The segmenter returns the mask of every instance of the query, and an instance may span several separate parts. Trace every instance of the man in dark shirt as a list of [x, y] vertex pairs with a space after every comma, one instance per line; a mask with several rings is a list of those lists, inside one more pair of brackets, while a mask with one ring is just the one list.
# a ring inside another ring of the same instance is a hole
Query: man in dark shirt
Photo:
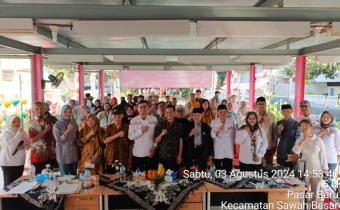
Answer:
[[277, 122], [276, 129], [279, 139], [279, 141], [277, 149], [277, 163], [284, 166], [289, 167], [291, 170], [294, 169], [295, 164], [293, 163], [287, 162], [287, 158], [289, 154], [294, 154], [292, 150], [292, 149], [295, 144], [296, 140], [298, 137], [298, 133], [299, 126], [297, 121], [292, 118], [292, 109], [291, 105], [287, 104], [283, 104], [281, 107], [281, 112], [284, 118], [284, 119]]
[[158, 148], [158, 152], [160, 161], [164, 166], [165, 169], [170, 169], [174, 171], [178, 171], [178, 167], [182, 161], [183, 139], [183, 131], [182, 127], [179, 123], [175, 121], [175, 107], [171, 105], [167, 105], [165, 109], [166, 121], [163, 123], [158, 123], [155, 129], [155, 140], [154, 147]]
[[190, 163], [190, 167], [194, 165], [198, 166], [198, 169], [205, 171], [207, 167], [211, 167], [214, 152], [213, 149], [213, 141], [211, 135], [211, 130], [210, 126], [202, 121], [203, 117], [203, 108], [193, 108], [193, 119], [190, 123], [190, 128], [188, 144], [188, 155]]
[[57, 122], [57, 118], [50, 113], [50, 104], [46, 102], [45, 104], [44, 102], [44, 114], [45, 118], [50, 119], [48, 120], [52, 121], [53, 125]]
[[183, 164], [185, 168], [189, 168], [190, 166], [188, 155], [188, 141], [189, 136], [188, 135], [190, 131], [190, 127], [189, 129], [190, 124], [189, 120], [186, 118], [185, 117], [185, 109], [183, 105], [179, 105], [177, 106], [176, 107], [176, 115], [175, 119], [182, 127], [184, 135], [183, 138], [183, 150], [182, 154]]

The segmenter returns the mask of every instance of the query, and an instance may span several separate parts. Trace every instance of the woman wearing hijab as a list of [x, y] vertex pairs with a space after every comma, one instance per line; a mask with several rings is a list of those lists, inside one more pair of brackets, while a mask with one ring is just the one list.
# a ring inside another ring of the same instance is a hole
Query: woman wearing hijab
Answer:
[[104, 130], [99, 125], [99, 121], [95, 114], [89, 114], [85, 120], [85, 124], [83, 129], [81, 129], [80, 134], [78, 140], [78, 144], [80, 147], [81, 155], [78, 168], [80, 173], [85, 172], [85, 165], [95, 165], [91, 170], [91, 174], [96, 175], [101, 174], [103, 169], [102, 160], [102, 147]]
[[340, 131], [333, 124], [334, 119], [333, 115], [329, 112], [328, 111], [324, 111], [321, 115], [320, 120], [320, 125], [316, 126], [315, 130], [317, 134], [322, 140], [324, 144], [326, 151], [327, 160], [329, 172], [329, 178], [328, 182], [332, 187], [336, 187], [335, 186], [330, 184], [335, 184], [334, 181], [334, 177], [336, 177], [337, 161], [337, 155], [340, 154]]
[[28, 148], [29, 144], [28, 136], [23, 130], [21, 126], [21, 122], [20, 118], [16, 115], [12, 115], [8, 117], [5, 128], [1, 136], [0, 142], [1, 140], [2, 148], [0, 154], [0, 164], [2, 168], [4, 177], [4, 186], [6, 186], [14, 181], [18, 178], [22, 176], [24, 170], [25, 156], [25, 147]]
[[256, 112], [248, 112], [245, 120], [247, 125], [243, 125], [236, 133], [236, 138], [235, 142], [240, 145], [240, 171], [259, 171], [261, 168], [261, 160], [265, 153], [268, 146], [267, 136], [264, 131], [259, 125]]
[[77, 175], [77, 165], [79, 158], [79, 148], [77, 144], [78, 135], [79, 135], [78, 129], [78, 125], [72, 119], [72, 110], [69, 105], [65, 105], [62, 110], [61, 115], [61, 119], [54, 125], [53, 130], [53, 134], [56, 141], [56, 156], [60, 171], [61, 175]]

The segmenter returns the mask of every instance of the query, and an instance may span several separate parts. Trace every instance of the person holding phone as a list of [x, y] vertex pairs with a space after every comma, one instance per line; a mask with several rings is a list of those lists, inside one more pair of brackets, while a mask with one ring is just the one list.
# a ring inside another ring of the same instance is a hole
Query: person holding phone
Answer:
[[16, 115], [10, 115], [7, 119], [6, 125], [0, 139], [2, 147], [0, 154], [0, 164], [3, 171], [4, 187], [16, 180], [18, 178], [22, 176], [24, 169], [25, 159], [26, 155], [25, 151], [25, 147], [28, 148], [29, 142], [27, 134], [23, 131], [20, 118]]
[[56, 156], [59, 168], [61, 175], [77, 175], [77, 166], [79, 158], [79, 148], [77, 144], [77, 140], [79, 135], [78, 126], [76, 122], [72, 120], [72, 110], [69, 105], [65, 105], [62, 109], [61, 114], [61, 119], [54, 125], [53, 130], [53, 134], [56, 141]]

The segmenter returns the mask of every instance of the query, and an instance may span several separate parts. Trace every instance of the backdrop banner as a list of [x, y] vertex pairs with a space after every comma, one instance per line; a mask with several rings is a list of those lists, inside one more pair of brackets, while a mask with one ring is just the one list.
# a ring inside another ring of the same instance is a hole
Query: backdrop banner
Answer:
[[212, 86], [213, 72], [211, 71], [150, 71], [131, 71], [120, 71], [120, 86], [124, 88], [196, 88], [211, 88]]

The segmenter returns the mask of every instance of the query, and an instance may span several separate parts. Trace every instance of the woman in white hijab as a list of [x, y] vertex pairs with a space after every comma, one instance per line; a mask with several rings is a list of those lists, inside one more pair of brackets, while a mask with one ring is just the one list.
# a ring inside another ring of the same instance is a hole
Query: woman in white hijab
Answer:
[[4, 187], [11, 183], [21, 176], [22, 176], [24, 170], [25, 158], [25, 147], [27, 148], [29, 145], [29, 141], [26, 133], [23, 131], [20, 118], [16, 115], [10, 115], [7, 120], [6, 125], [0, 139], [2, 147], [0, 154], [0, 164], [2, 168], [4, 176]]

